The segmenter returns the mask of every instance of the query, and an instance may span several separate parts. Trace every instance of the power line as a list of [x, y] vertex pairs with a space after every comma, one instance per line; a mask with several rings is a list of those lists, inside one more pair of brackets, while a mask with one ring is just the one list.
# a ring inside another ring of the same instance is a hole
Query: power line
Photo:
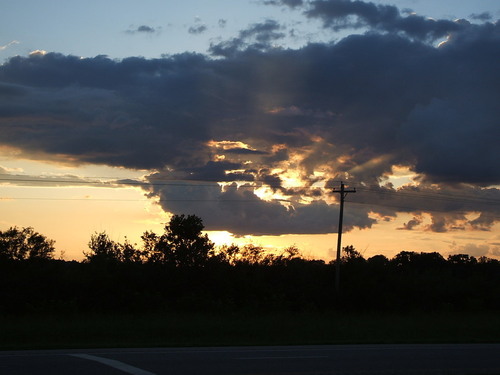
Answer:
[[[25, 178], [14, 177], [16, 178], [0, 178], [0, 182], [18, 182], [48, 184], [93, 185], [103, 187], [130, 186], [159, 186], [188, 187], [192, 188], [201, 187], [221, 188], [220, 183], [230, 183], [234, 181], [218, 181], [194, 180], [184, 180], [183, 182], [162, 180], [148, 182], [136, 181], [122, 181], [127, 179], [107, 181], [72, 180], [60, 179], [47, 179], [43, 177], [39, 179], [33, 178], [23, 179]], [[412, 198], [420, 200], [426, 200], [443, 201], [468, 203], [473, 204], [482, 203], [495, 205], [500, 204], [500, 199], [485, 197], [473, 197], [469, 195], [455, 194], [448, 194], [438, 191], [434, 192], [426, 191], [389, 190], [381, 188], [359, 186], [357, 191], [378, 195], [405, 198]], [[251, 181], [238, 185], [238, 189], [256, 188], [267, 187], [273, 189], [282, 189], [291, 190], [295, 189], [304, 191], [319, 190], [331, 190], [327, 187], [315, 186], [285, 186], [269, 184], [259, 181], [260, 184]], [[54, 188], [59, 188], [62, 186], [54, 186]], [[380, 205], [382, 203], [378, 202], [376, 204]], [[101, 178], [99, 177], [90, 177], [93, 178]]]
[[[358, 202], [349, 202], [354, 205], [369, 206], [376, 206], [386, 208], [391, 208], [400, 213], [413, 213], [418, 212], [441, 213], [449, 213], [460, 214], [465, 215], [471, 212], [486, 212], [480, 209], [460, 210], [451, 210], [432, 208], [420, 208], [415, 206], [413, 207], [397, 205], [380, 203]], [[487, 213], [488, 217], [496, 218], [500, 219], [500, 214], [498, 215], [488, 212]]]
[[[220, 187], [220, 184], [233, 183], [237, 181], [200, 181], [205, 183], [199, 183], [200, 180], [184, 180], [190, 182], [163, 182], [153, 181], [149, 182], [133, 181], [123, 181], [119, 180], [107, 181], [72, 180], [39, 179], [7, 178], [0, 178], [0, 184], [2, 181], [11, 182], [26, 182], [48, 184], [65, 184], [88, 185], [101, 185], [118, 186], [122, 185], [139, 186], [169, 186], [192, 187]], [[292, 186], [288, 186], [274, 185], [259, 181], [260, 185], [256, 184], [255, 181], [242, 182], [238, 181], [242, 184], [237, 187], [240, 188], [258, 188], [264, 186], [277, 189], [279, 188], [288, 189], [322, 189], [322, 187]], [[210, 184], [206, 182], [211, 182]]]
[[482, 201], [486, 203], [500, 203], [500, 199], [491, 198], [485, 197], [472, 197], [469, 195], [451, 194], [447, 194], [439, 191], [433, 192], [428, 191], [424, 190], [420, 192], [405, 191], [397, 190], [392, 191], [388, 190], [379, 190], [375, 188], [365, 188], [361, 187], [357, 190], [375, 194], [386, 195], [396, 195], [406, 197], [423, 198], [427, 199], [440, 200], [452, 200], [471, 201], [472, 204], [478, 201]]
[[[53, 179], [41, 176], [40, 178], [22, 178], [18, 177], [12, 178], [0, 178], [0, 181], [13, 182], [31, 182], [35, 183], [64, 184], [99, 185], [99, 184], [122, 185], [138, 185], [155, 186], [160, 185], [185, 186], [218, 187], [222, 184], [240, 183], [239, 187], [242, 188], [246, 187], [255, 188], [263, 186], [267, 186], [273, 188], [294, 189], [292, 188], [303, 189], [321, 189], [325, 187], [317, 186], [303, 186], [299, 185], [293, 186], [284, 186], [276, 184], [270, 184], [260, 180], [236, 181], [232, 180], [226, 181], [217, 180], [212, 181], [208, 180], [191, 180], [187, 179], [181, 180], [163, 180], [141, 181], [135, 180], [128, 178], [113, 179], [108, 181], [79, 180]], [[87, 177], [92, 179], [103, 178], [107, 178], [105, 177]], [[336, 181], [330, 181], [333, 183]]]
[[[10, 202], [22, 200], [31, 201], [54, 201], [65, 202], [80, 201], [100, 203], [105, 202], [148, 202], [148, 199], [121, 199], [99, 198], [56, 198], [34, 197], [0, 197], [0, 202]], [[413, 213], [417, 212], [440, 213], [451, 213], [465, 215], [475, 211], [482, 212], [485, 211], [477, 209], [465, 210], [451, 210], [426, 208], [422, 209], [423, 208], [378, 203], [376, 204], [364, 202], [351, 202], [351, 204], [359, 206], [376, 206], [380, 207], [391, 208], [400, 213]], [[205, 203], [215, 203], [234, 204], [238, 203], [253, 204], [268, 203], [289, 202], [291, 201], [277, 199], [269, 200], [260, 200], [252, 199], [250, 200], [238, 199], [157, 199], [152, 202], [165, 203], [163, 202]], [[500, 215], [495, 214], [490, 212], [486, 212], [487, 216], [496, 219], [500, 219]]]
[[[30, 200], [49, 201], [104, 201], [131, 202], [141, 202], [148, 201], [148, 199], [122, 199], [100, 198], [58, 198], [36, 197], [0, 197], [0, 201]], [[237, 202], [259, 203], [264, 202], [290, 202], [283, 199], [273, 199], [268, 201], [259, 199], [215, 199], [158, 199], [154, 202], [230, 202], [228, 203]]]

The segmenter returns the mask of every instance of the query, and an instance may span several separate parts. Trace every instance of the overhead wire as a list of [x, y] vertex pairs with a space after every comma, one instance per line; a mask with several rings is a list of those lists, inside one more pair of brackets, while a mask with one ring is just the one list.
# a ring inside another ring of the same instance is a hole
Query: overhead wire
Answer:
[[[436, 208], [431, 208], [427, 207], [423, 208], [419, 208], [415, 206], [412, 207], [395, 204], [385, 203], [380, 204], [378, 203], [375, 204], [366, 202], [362, 202], [350, 201], [348, 205], [375, 206], [387, 208], [391, 208], [400, 213], [423, 213], [425, 212], [442, 213], [444, 212], [464, 215], [474, 212], [478, 212], [483, 211], [479, 209], [475, 210], [462, 210], [464, 209], [456, 210], [448, 210]], [[500, 214], [487, 213], [487, 216], [497, 219], [500, 219]]]
[[360, 191], [364, 191], [382, 195], [392, 195], [396, 194], [399, 196], [407, 196], [409, 197], [420, 198], [442, 200], [462, 200], [482, 201], [485, 203], [500, 203], [500, 199], [491, 198], [485, 197], [471, 197], [470, 195], [454, 194], [447, 194], [439, 191], [433, 192], [427, 190], [419, 191], [418, 192], [397, 190], [392, 191], [388, 190], [370, 188], [358, 187], [357, 190]]
[[[118, 186], [161, 186], [184, 187], [196, 188], [197, 187], [206, 187], [221, 188], [221, 183], [230, 183], [235, 181], [180, 180], [164, 180], [140, 181], [126, 177], [89, 177], [85, 180], [57, 179], [53, 179], [42, 176], [39, 178], [23, 178], [17, 177], [0, 177], [0, 187], [2, 182], [11, 183], [63, 184], [99, 186], [103, 187], [107, 186], [111, 187]], [[489, 204], [496, 205], [500, 204], [500, 199], [485, 197], [473, 197], [469, 195], [443, 193], [439, 191], [434, 192], [426, 191], [390, 190], [379, 187], [372, 187], [360, 185], [355, 187], [357, 191], [376, 195], [425, 200], [456, 202], [475, 204]], [[268, 187], [272, 189], [277, 189], [281, 188], [291, 190], [295, 189], [300, 190], [329, 190], [330, 188], [315, 186], [284, 186], [269, 184], [262, 181], [242, 181], [238, 188], [255, 188]], [[71, 198], [3, 197], [0, 196], [0, 200], [14, 199], [31, 200], [84, 200], [88, 201], [93, 200], [108, 201], [139, 201], [141, 200], [98, 198]], [[227, 199], [160, 199], [160, 201], [194, 201], [198, 202], [209, 201], [240, 202], [258, 202], [261, 200]], [[356, 202], [356, 204], [375, 204], [381, 206], [391, 206], [385, 202], [377, 201], [379, 202]], [[108, 179], [107, 181], [95, 181], [99, 178]], [[409, 208], [400, 206], [396, 208], [411, 209]], [[61, 186], [54, 186], [54, 188], [61, 188]]]

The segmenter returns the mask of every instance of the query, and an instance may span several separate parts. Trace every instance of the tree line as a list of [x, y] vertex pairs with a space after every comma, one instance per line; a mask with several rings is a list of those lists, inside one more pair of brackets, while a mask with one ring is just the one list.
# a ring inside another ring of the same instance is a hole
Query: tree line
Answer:
[[92, 234], [82, 262], [54, 259], [54, 242], [30, 228], [11, 228], [0, 233], [0, 313], [7, 314], [31, 313], [130, 312], [185, 310], [261, 311], [266, 310], [315, 310], [396, 311], [401, 312], [418, 310], [439, 311], [500, 310], [500, 262], [486, 257], [476, 258], [466, 254], [449, 255], [446, 259], [437, 252], [429, 253], [403, 251], [390, 259], [381, 254], [366, 259], [352, 246], [343, 247], [341, 263], [341, 292], [335, 293], [335, 261], [327, 263], [321, 260], [304, 259], [297, 247], [291, 246], [276, 254], [267, 253], [262, 247], [250, 244], [244, 246], [228, 245], [216, 247], [203, 232], [203, 222], [199, 217], [192, 215], [174, 215], [161, 235], [148, 231], [143, 234], [141, 247], [129, 242], [115, 242], [104, 232]]

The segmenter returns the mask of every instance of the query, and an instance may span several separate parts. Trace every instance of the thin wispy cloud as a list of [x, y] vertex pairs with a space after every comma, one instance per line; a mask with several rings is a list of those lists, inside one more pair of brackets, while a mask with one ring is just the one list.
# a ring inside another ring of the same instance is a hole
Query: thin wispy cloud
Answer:
[[16, 40], [14, 40], [4, 45], [0, 45], [0, 51], [6, 50], [7, 49], [13, 45], [20, 44], [20, 42]]

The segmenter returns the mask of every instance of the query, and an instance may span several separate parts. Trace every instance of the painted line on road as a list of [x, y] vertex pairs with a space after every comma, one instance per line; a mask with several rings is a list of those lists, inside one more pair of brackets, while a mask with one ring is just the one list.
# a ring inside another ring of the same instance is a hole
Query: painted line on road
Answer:
[[101, 363], [110, 367], [112, 367], [132, 375], [155, 375], [154, 373], [147, 371], [141, 369], [127, 364], [119, 361], [105, 358], [92, 355], [84, 354], [70, 354], [70, 356], [93, 361]]

